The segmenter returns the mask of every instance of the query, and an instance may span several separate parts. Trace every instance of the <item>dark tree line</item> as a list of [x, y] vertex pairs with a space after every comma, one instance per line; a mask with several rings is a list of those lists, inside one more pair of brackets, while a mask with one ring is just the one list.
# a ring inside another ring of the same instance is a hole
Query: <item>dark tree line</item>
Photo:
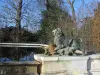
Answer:
[[[31, 54], [31, 50], [32, 51], [36, 53], [40, 53], [38, 52], [40, 51], [34, 48], [18, 48], [17, 52], [16, 49], [17, 48], [9, 48], [7, 47], [3, 48], [5, 47], [0, 47], [0, 57], [3, 57], [14, 58], [15, 60], [19, 60], [20, 58], [25, 56], [29, 54], [30, 52]], [[16, 38], [15, 34], [16, 36], [16, 27], [7, 27], [5, 28], [1, 28], [0, 31], [1, 36], [0, 37], [0, 42], [4, 42], [3, 43], [5, 42], [6, 43], [15, 43], [16, 42], [15, 38]], [[20, 42], [29, 43], [38, 43], [39, 42], [39, 38], [37, 37], [39, 37], [37, 33], [33, 33], [28, 31], [24, 29], [21, 29], [20, 32], [21, 36], [20, 37]]]
[[[9, 42], [12, 43], [10, 42], [15, 43], [16, 42], [16, 38], [15, 40], [16, 36], [16, 32], [17, 28], [12, 26], [11, 27], [1, 28], [0, 31], [1, 36], [0, 37], [0, 42]], [[21, 36], [20, 34], [20, 42], [35, 42], [35, 43], [39, 42], [39, 37], [37, 33], [33, 33], [28, 31], [24, 29], [21, 29], [20, 32]]]

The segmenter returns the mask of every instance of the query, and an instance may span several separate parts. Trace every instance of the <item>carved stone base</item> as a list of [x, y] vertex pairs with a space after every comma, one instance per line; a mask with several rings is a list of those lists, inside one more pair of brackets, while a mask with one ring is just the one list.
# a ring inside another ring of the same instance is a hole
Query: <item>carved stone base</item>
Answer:
[[100, 75], [100, 65], [99, 67], [100, 61], [100, 54], [94, 54], [96, 55], [82, 56], [55, 56], [57, 55], [53, 56], [38, 55], [34, 55], [35, 60], [40, 61], [42, 65], [41, 70], [41, 75]]

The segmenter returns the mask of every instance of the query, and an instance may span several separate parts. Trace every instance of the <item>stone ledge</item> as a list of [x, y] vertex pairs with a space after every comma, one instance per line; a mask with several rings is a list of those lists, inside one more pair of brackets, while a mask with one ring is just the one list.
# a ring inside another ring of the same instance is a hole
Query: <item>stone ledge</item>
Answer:
[[30, 61], [22, 62], [10, 61], [12, 62], [8, 62], [0, 63], [0, 66], [5, 65], [5, 66], [10, 65], [24, 65], [22, 66], [27, 65], [31, 65], [29, 66], [33, 65], [37, 65], [42, 64], [36, 61]]
[[49, 56], [41, 54], [35, 54], [34, 56], [35, 60], [40, 61], [75, 61], [88, 60], [89, 58], [94, 59], [100, 59], [100, 54], [96, 54], [85, 56], [57, 56], [59, 55]]
[[41, 54], [35, 54], [34, 57], [35, 60], [38, 61], [58, 61], [58, 57], [60, 56], [49, 56]]

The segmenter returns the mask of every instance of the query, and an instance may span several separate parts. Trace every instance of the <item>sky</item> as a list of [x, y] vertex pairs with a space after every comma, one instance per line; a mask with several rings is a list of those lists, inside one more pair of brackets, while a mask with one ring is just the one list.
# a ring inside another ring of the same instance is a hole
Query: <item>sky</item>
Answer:
[[[29, 20], [33, 22], [31, 22], [34, 27], [34, 30], [36, 30], [36, 28], [39, 28], [35, 26], [37, 25], [38, 27], [38, 24], [36, 22], [40, 21], [38, 20], [41, 19], [40, 15], [41, 17], [40, 13], [41, 14], [40, 10], [39, 10], [37, 5], [36, 0], [31, 0], [32, 2], [31, 1], [29, 5], [31, 8], [32, 12], [27, 12], [30, 14], [31, 13], [33, 15], [25, 15], [27, 16], [31, 16], [31, 20]], [[0, 11], [1, 13], [4, 8], [3, 7], [6, 3], [7, 2], [3, 2], [6, 0], [0, 0]], [[10, 23], [9, 26], [14, 26], [15, 24], [14, 23]], [[23, 25], [27, 24], [26, 23], [23, 19], [22, 24]], [[23, 0], [25, 4], [25, 1], [29, 1], [30, 0]], [[30, 29], [31, 27], [30, 32], [32, 28], [33, 31], [33, 28], [31, 26]], [[26, 2], [26, 3], [27, 3], [28, 2]], [[27, 19], [28, 19], [28, 18], [27, 17]], [[33, 19], [34, 19], [34, 20], [33, 21]]]
[[[90, 16], [91, 13], [92, 16], [94, 14], [93, 11], [95, 9], [96, 3], [97, 1], [100, 2], [100, 0], [88, 0], [84, 0], [84, 3], [82, 3], [82, 0], [76, 0], [74, 4], [74, 8], [76, 13], [76, 16], [80, 16], [78, 15], [81, 14], [79, 15], [84, 14], [84, 16], [82, 16], [83, 18], [87, 16]], [[69, 6], [69, 12], [71, 16], [72, 14]], [[90, 10], [90, 14], [88, 12], [86, 11]], [[90, 7], [90, 8], [89, 9], [89, 7]], [[87, 15], [86, 16], [86, 14], [87, 14]], [[81, 19], [81, 16], [80, 17]]]
[[[77, 17], [77, 21], [79, 19], [87, 17], [87, 16], [90, 16], [93, 15], [93, 9], [95, 9], [94, 7], [95, 7], [95, 1], [99, 1], [100, 2], [100, 0], [84, 0], [84, 5], [83, 6], [81, 0], [76, 0], [74, 4], [74, 8], [75, 8], [76, 16], [79, 16], [79, 17]], [[33, 22], [33, 25], [36, 25], [36, 22], [38, 22], [41, 19], [41, 10], [38, 8], [38, 4], [37, 3], [35, 3], [36, 0], [32, 0], [33, 2], [32, 1], [30, 5], [32, 7], [32, 10], [33, 12], [32, 13], [33, 14], [32, 17], [34, 18], [34, 22]], [[3, 8], [2, 8], [3, 5], [5, 5], [5, 2], [4, 2], [5, 0], [0, 0], [0, 12], [2, 12], [2, 10]], [[69, 10], [69, 14], [71, 15], [71, 10], [70, 10], [70, 7], [66, 3], [65, 6], [68, 6], [65, 9]], [[87, 11], [88, 9], [90, 10], [90, 14], [87, 13]], [[87, 5], [90, 6], [90, 8], [87, 8]], [[25, 22], [23, 22], [23, 25]], [[92, 5], [91, 2], [92, 2]], [[93, 8], [91, 9], [91, 8]], [[79, 13], [79, 12], [81, 12]], [[35, 21], [37, 21], [35, 22]], [[25, 0], [24, 0], [25, 1]], [[65, 0], [66, 1], [66, 0]]]
[[[74, 6], [76, 13], [77, 13], [82, 3], [81, 0], [76, 0]], [[84, 0], [85, 4], [88, 4], [94, 1], [99, 1], [100, 3], [100, 0]], [[0, 0], [0, 9], [2, 9], [2, 7], [5, 3], [4, 4], [4, 0]], [[37, 4], [35, 3], [32, 5], [37, 6]], [[36, 1], [34, 0], [33, 0], [31, 1]], [[36, 6], [35, 9], [36, 11]], [[38, 12], [34, 13], [35, 14]], [[65, 1], [66, 1], [67, 0], [65, 0]], [[70, 9], [70, 11], [71, 11], [71, 10]], [[71, 13], [70, 12], [70, 14], [71, 14]]]

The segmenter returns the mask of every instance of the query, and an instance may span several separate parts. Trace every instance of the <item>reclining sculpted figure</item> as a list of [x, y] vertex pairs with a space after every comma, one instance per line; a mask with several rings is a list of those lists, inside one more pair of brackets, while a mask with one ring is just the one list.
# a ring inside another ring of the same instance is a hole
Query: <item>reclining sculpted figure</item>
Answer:
[[64, 48], [64, 43], [65, 37], [61, 29], [59, 28], [56, 29], [52, 31], [54, 36], [54, 44], [56, 45], [56, 49], [54, 50], [58, 50]]
[[84, 54], [83, 53], [80, 49], [80, 44], [81, 40], [77, 38], [75, 39], [71, 39], [68, 45], [68, 39], [64, 37], [66, 36], [64, 34], [61, 29], [62, 28], [59, 28], [55, 29], [52, 31], [54, 36], [54, 43], [56, 46], [55, 50], [57, 54], [62, 55], [67, 55], [72, 54], [72, 55], [77, 52], [74, 51], [80, 52], [80, 54]]
[[67, 41], [68, 41], [65, 37], [64, 33], [62, 32], [61, 28], [56, 28], [58, 29], [55, 29], [52, 31], [54, 36], [54, 43], [56, 46], [55, 50], [57, 54], [58, 53], [60, 55], [64, 55], [64, 48], [68, 47], [67, 46]]

